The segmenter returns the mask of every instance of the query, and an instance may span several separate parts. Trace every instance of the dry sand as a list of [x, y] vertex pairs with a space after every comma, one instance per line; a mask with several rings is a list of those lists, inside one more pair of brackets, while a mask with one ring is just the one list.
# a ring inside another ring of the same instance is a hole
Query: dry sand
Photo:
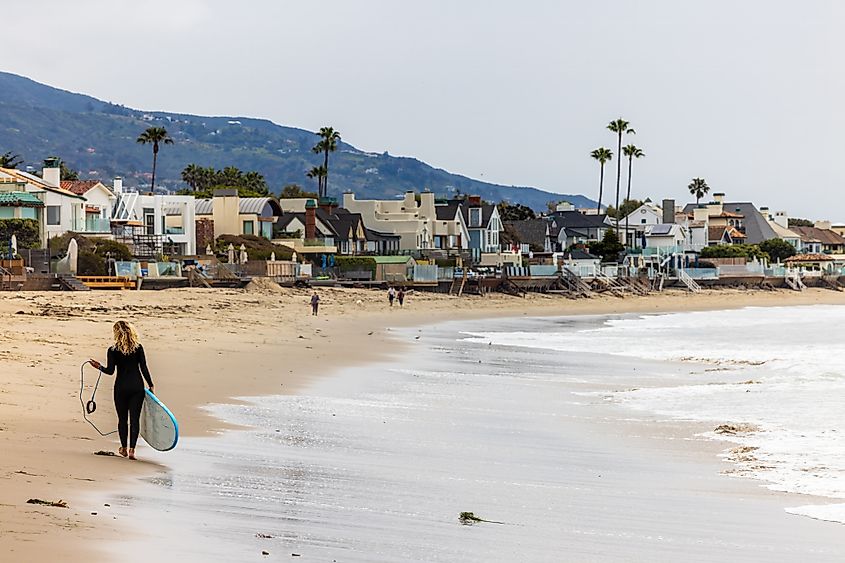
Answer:
[[[139, 449], [140, 462], [92, 455], [95, 450], [115, 449], [116, 437], [100, 438], [83, 420], [78, 399], [80, 364], [90, 356], [104, 361], [111, 337], [111, 323], [122, 318], [136, 324], [146, 349], [156, 389], [179, 418], [183, 435], [194, 436], [218, 432], [226, 427], [199, 407], [212, 402], [231, 402], [230, 397], [293, 392], [312, 377], [329, 375], [332, 369], [373, 360], [398, 346], [389, 340], [389, 326], [433, 323], [444, 319], [528, 315], [598, 314], [718, 309], [752, 306], [845, 304], [845, 294], [811, 288], [803, 293], [719, 290], [693, 295], [675, 291], [644, 297], [600, 297], [575, 301], [557, 296], [532, 295], [522, 298], [500, 295], [458, 298], [424, 293], [410, 293], [404, 309], [388, 309], [384, 291], [321, 289], [321, 315], [310, 316], [310, 291], [278, 288], [259, 283], [245, 290], [180, 289], [158, 292], [0, 293], [0, 557], [1, 561], [90, 561], [96, 540], [124, 534], [129, 524], [111, 519], [107, 510], [86, 505], [86, 494], [106, 488], [129, 487], [135, 478], [153, 473], [157, 467], [143, 460], [144, 446]], [[38, 506], [25, 503], [30, 498], [67, 501], [68, 508]], [[111, 402], [109, 381], [97, 397], [102, 406]]]

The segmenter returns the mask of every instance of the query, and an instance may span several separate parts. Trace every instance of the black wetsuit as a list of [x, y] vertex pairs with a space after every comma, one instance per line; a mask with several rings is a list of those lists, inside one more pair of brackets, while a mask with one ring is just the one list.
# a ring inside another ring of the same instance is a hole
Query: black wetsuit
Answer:
[[118, 417], [118, 431], [122, 448], [127, 446], [127, 434], [130, 448], [135, 448], [139, 432], [139, 425], [140, 415], [145, 395], [144, 379], [151, 388], [153, 383], [147, 366], [143, 347], [139, 345], [133, 353], [126, 355], [112, 347], [108, 351], [108, 365], [100, 368], [102, 372], [112, 376], [117, 371], [114, 387], [114, 398], [115, 406]]

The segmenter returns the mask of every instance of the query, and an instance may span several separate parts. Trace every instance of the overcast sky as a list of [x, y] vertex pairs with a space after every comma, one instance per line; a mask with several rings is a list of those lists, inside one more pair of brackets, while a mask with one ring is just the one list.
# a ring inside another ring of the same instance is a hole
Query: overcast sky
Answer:
[[[451, 171], [497, 183], [534, 186], [551, 191], [597, 196], [598, 166], [587, 154], [599, 145], [615, 149], [615, 139], [604, 125], [622, 115], [638, 132], [632, 139], [648, 156], [634, 163], [633, 196], [690, 200], [686, 187], [692, 177], [703, 176], [714, 191], [726, 191], [728, 200], [749, 200], [800, 216], [845, 220], [845, 176], [842, 159], [845, 127], [845, 34], [841, 33], [845, 4], [832, 1], [643, 0], [594, 2], [474, 0], [379, 1], [199, 0], [76, 0], [72, 2], [4, 1], [5, 14], [2, 68], [48, 84], [140, 109], [268, 118], [278, 123], [314, 130], [325, 124], [335, 126], [347, 141], [364, 150], [412, 156]], [[615, 190], [615, 167], [608, 184]]]

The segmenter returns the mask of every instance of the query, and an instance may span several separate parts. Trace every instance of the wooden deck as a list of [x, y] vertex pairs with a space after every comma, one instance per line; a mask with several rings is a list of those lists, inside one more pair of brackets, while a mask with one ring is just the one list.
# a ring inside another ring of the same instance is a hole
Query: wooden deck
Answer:
[[86, 286], [92, 289], [136, 289], [136, 282], [127, 277], [121, 276], [76, 276], [76, 278]]

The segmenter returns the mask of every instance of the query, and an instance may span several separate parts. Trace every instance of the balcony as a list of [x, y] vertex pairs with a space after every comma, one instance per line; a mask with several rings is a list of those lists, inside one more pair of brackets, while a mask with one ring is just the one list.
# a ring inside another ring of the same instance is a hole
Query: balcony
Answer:
[[110, 233], [111, 229], [110, 220], [94, 216], [92, 217], [86, 217], [85, 222], [84, 231], [87, 233]]

